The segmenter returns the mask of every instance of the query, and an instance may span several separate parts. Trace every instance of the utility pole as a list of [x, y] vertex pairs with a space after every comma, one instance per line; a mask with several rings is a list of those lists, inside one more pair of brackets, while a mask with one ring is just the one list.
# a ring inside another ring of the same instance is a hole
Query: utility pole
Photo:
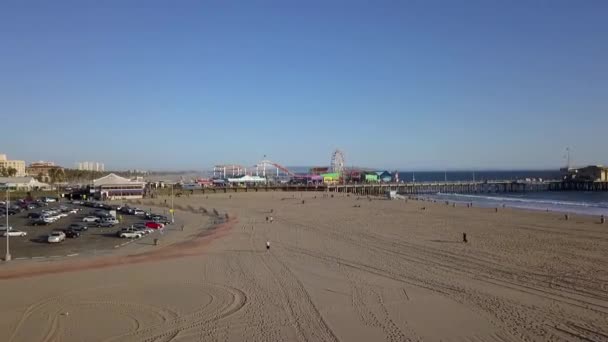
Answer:
[[6, 189], [6, 229], [6, 249], [5, 262], [10, 261], [11, 259], [10, 251], [9, 246], [9, 210], [10, 194], [9, 190], [9, 186], [10, 185], [6, 184], [7, 188]]

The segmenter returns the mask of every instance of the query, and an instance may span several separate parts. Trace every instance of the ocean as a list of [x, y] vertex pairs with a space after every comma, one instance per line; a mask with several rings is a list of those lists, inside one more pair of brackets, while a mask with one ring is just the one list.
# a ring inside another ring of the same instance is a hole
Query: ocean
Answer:
[[[561, 192], [544, 192], [481, 194], [450, 194], [440, 193], [433, 195], [427, 195], [423, 197], [444, 201], [449, 201], [465, 203], [472, 202], [474, 206], [493, 208], [502, 206], [525, 209], [594, 215], [608, 215], [608, 192], [588, 192], [565, 191]], [[560, 172], [553, 170], [542, 171], [535, 170], [531, 171], [462, 171], [434, 172], [399, 172], [400, 181], [411, 182], [413, 176], [416, 182], [440, 182], [445, 180], [452, 181], [470, 181], [474, 179], [478, 181], [491, 180], [515, 180], [536, 179], [553, 180], [560, 179]]]
[[559, 170], [524, 170], [520, 171], [446, 171], [448, 172], [436, 171], [409, 172], [399, 171], [399, 177], [400, 181], [411, 182], [413, 178], [417, 182], [441, 182], [447, 179], [449, 181], [472, 181], [473, 179], [477, 181], [494, 180], [524, 180], [527, 178], [534, 179], [560, 179], [561, 175]]
[[496, 194], [453, 194], [439, 193], [432, 195], [424, 195], [425, 198], [435, 199], [439, 201], [447, 201], [465, 203], [469, 202], [478, 207], [483, 207], [492, 208], [506, 206], [505, 207], [535, 210], [591, 215], [606, 215], [608, 218], [608, 192], [588, 192], [565, 191], [561, 192], [539, 192]]

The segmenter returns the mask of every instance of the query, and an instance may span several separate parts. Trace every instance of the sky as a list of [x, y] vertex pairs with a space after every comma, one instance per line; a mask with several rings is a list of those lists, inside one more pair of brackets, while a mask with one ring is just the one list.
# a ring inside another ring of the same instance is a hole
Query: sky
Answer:
[[566, 147], [570, 147], [574, 164], [608, 164], [608, 1], [336, 1], [122, 1], [4, 1], [0, 5], [0, 152], [25, 161], [50, 160], [71, 168], [78, 161], [103, 161], [107, 169], [202, 170], [225, 162], [252, 165], [266, 157], [283, 165], [327, 165], [335, 148], [343, 149], [347, 165], [410, 170], [481, 169], [539, 169], [563, 167]]

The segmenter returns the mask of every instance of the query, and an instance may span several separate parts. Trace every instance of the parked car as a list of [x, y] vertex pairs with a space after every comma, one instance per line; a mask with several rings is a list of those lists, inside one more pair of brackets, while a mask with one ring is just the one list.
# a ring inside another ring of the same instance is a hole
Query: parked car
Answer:
[[40, 199], [43, 200], [41, 201], [48, 203], [57, 202], [57, 198], [49, 197], [44, 197]]
[[44, 217], [40, 217], [36, 219], [32, 219], [34, 220], [30, 221], [30, 225], [34, 226], [45, 225], [52, 223], [53, 222]]
[[164, 217], [155, 217], [151, 219], [153, 220], [152, 221], [159, 223], [162, 223], [164, 225], [170, 224], [171, 222], [172, 221]]
[[97, 227], [104, 228], [110, 228], [115, 226], [115, 223], [107, 221], [100, 221], [97, 223]]
[[[7, 229], [5, 225], [0, 225], [0, 231], [6, 231]], [[13, 229], [12, 226], [9, 226], [8, 229], [10, 231]]]
[[145, 223], [145, 227], [153, 229], [160, 229], [164, 227], [164, 224], [157, 222], [151, 221], [149, 221]]
[[110, 215], [110, 213], [104, 210], [97, 210], [95, 211], [90, 213], [91, 216], [95, 216], [101, 218], [105, 218], [112, 217], [112, 215]]
[[67, 230], [64, 230], [65, 236], [68, 238], [76, 238], [80, 237], [80, 233], [77, 231], [69, 229], [65, 229]]
[[96, 216], [87, 216], [82, 219], [83, 222], [99, 222], [100, 220], [101, 219]]
[[59, 243], [65, 241], [66, 238], [66, 234], [64, 232], [60, 231], [54, 231], [50, 233], [47, 239], [48, 242], [51, 243]]
[[39, 213], [31, 212], [27, 214], [27, 218], [34, 219], [40, 218], [42, 215]]
[[133, 211], [133, 215], [145, 215], [145, 211], [144, 211], [140, 209], [136, 209], [134, 210]]
[[9, 230], [8, 232], [6, 231], [5, 230], [2, 234], [3, 237], [11, 236], [9, 237], [22, 237], [27, 235], [27, 232], [15, 230]]
[[119, 222], [116, 218], [112, 217], [106, 217], [108, 218], [103, 218], [102, 217], [101, 222], [105, 222], [110, 223], [114, 225], [118, 224]]
[[119, 237], [122, 238], [140, 238], [144, 235], [141, 232], [137, 231], [123, 231], [125, 232], [120, 232]]
[[51, 223], [55, 222], [61, 218], [61, 216], [57, 215], [49, 215], [47, 216], [43, 216], [43, 219], [49, 221], [47, 222]]
[[88, 230], [88, 226], [80, 223], [73, 223], [68, 226], [68, 230], [79, 231], [84, 231]]

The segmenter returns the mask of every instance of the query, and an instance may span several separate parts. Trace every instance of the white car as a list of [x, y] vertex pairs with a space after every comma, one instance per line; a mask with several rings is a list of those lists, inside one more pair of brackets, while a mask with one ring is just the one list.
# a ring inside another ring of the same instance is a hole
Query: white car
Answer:
[[3, 232], [2, 235], [4, 237], [8, 236], [13, 237], [22, 237], [27, 235], [27, 232], [20, 231], [16, 230], [10, 230], [7, 232]]
[[44, 220], [47, 223], [52, 223], [57, 221], [60, 217], [56, 216], [46, 215], [43, 216], [42, 215], [40, 219]]
[[83, 222], [98, 222], [100, 219], [98, 217], [94, 216], [87, 216], [82, 219]]
[[142, 233], [137, 231], [124, 231], [119, 234], [120, 238], [140, 238], [142, 237]]
[[56, 215], [60, 218], [66, 217], [69, 215], [66, 213], [60, 213]]
[[140, 209], [137, 209], [133, 211], [133, 214], [136, 215], [145, 215], [145, 211], [144, 211]]
[[58, 243], [63, 242], [66, 238], [66, 234], [60, 231], [52, 231], [48, 237], [47, 241], [50, 243]]

